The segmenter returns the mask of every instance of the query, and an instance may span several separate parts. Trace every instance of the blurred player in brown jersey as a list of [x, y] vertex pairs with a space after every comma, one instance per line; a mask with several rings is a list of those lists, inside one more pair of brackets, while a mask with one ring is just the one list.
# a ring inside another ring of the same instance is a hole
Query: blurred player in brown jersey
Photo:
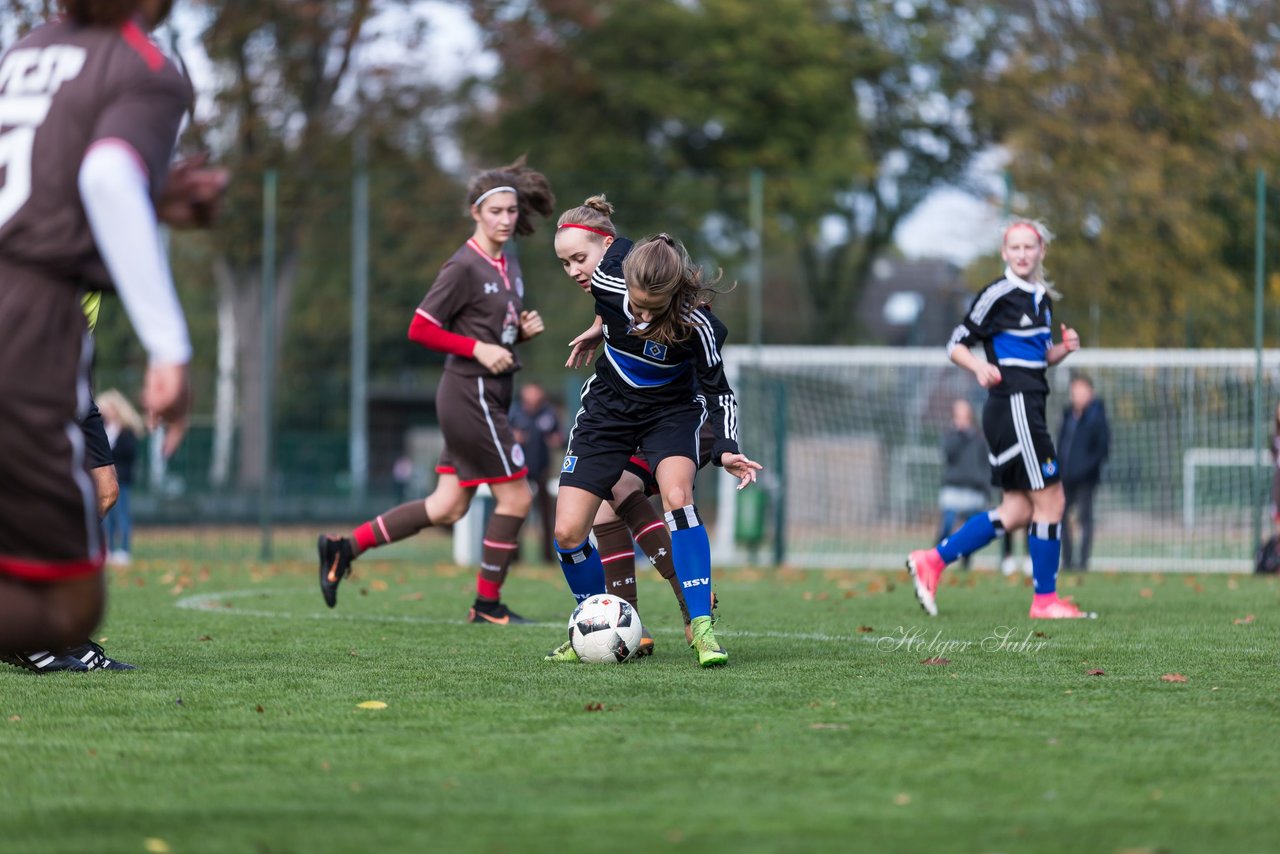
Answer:
[[517, 547], [519, 531], [530, 510], [532, 500], [524, 454], [508, 421], [513, 395], [513, 375], [520, 367], [514, 345], [542, 333], [545, 325], [537, 312], [523, 309], [524, 285], [517, 258], [504, 247], [513, 236], [534, 233], [533, 215], [550, 216], [555, 200], [545, 176], [526, 167], [522, 158], [511, 165], [479, 173], [468, 182], [467, 209], [476, 226], [472, 237], [446, 262], [416, 312], [408, 336], [427, 348], [449, 354], [435, 400], [445, 444], [436, 469], [440, 479], [429, 497], [397, 506], [354, 529], [349, 537], [322, 535], [318, 541], [320, 586], [327, 605], [335, 606], [338, 583], [349, 573], [351, 562], [366, 550], [410, 537], [426, 527], [452, 524], [464, 516], [479, 485], [488, 484], [497, 506], [485, 529], [476, 598], [468, 616], [470, 622], [492, 624], [527, 622], [501, 602], [500, 591]]
[[64, 0], [65, 16], [35, 30], [0, 57], [0, 330], [0, 398], [6, 401], [0, 432], [8, 452], [0, 460], [0, 654], [40, 648], [59, 650], [84, 641], [100, 619], [105, 599], [101, 570], [104, 555], [93, 483], [86, 470], [79, 423], [88, 408], [87, 366], [92, 352], [79, 299], [85, 289], [117, 290], [149, 357], [142, 396], [151, 424], [168, 424], [166, 451], [172, 453], [183, 435], [188, 404], [187, 367], [191, 352], [185, 322], [159, 242], [156, 211], [176, 224], [195, 224], [204, 219], [191, 188], [200, 183], [190, 172], [165, 185], [178, 128], [191, 99], [190, 85], [145, 34], [169, 12], [169, 0]]

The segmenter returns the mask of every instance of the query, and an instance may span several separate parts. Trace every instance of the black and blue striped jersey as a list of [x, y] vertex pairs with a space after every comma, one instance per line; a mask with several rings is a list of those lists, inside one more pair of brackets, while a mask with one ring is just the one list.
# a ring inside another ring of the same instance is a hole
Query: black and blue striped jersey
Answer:
[[621, 264], [634, 243], [620, 236], [611, 244], [591, 277], [591, 289], [602, 324], [604, 351], [597, 361], [595, 383], [590, 383], [593, 394], [607, 388], [611, 398], [638, 417], [655, 409], [697, 401], [703, 408], [716, 434], [711, 459], [718, 466], [723, 452], [739, 453], [737, 440], [738, 416], [736, 399], [723, 370], [722, 350], [729, 330], [705, 305], [688, 315], [694, 332], [686, 341], [667, 345], [640, 336], [648, 324], [638, 321], [631, 313]]
[[963, 320], [954, 330], [947, 346], [948, 356], [958, 346], [972, 346], [981, 341], [988, 361], [1000, 367], [1002, 382], [989, 390], [992, 395], [1006, 396], [1022, 392], [1048, 393], [1046, 373], [1048, 352], [1052, 345], [1052, 301], [1044, 286], [1025, 281], [1006, 268], [1004, 276], [988, 285], [976, 296]]

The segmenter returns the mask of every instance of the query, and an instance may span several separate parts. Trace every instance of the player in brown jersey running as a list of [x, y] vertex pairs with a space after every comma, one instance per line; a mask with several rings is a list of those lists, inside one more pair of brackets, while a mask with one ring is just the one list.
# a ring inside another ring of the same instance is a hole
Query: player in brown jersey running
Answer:
[[517, 258], [504, 249], [511, 236], [534, 233], [533, 215], [550, 216], [555, 200], [546, 177], [526, 166], [522, 158], [511, 165], [479, 173], [468, 182], [467, 207], [476, 227], [473, 235], [444, 265], [416, 312], [408, 335], [414, 341], [448, 356], [435, 401], [446, 445], [436, 468], [439, 477], [435, 490], [425, 499], [402, 504], [355, 528], [348, 537], [321, 535], [318, 541], [320, 587], [327, 606], [335, 607], [338, 583], [350, 572], [351, 562], [366, 550], [404, 539], [430, 526], [453, 524], [464, 516], [479, 485], [488, 484], [497, 504], [485, 530], [475, 601], [467, 616], [470, 622], [492, 624], [529, 622], [501, 602], [500, 592], [515, 553], [519, 531], [529, 513], [532, 500], [524, 454], [507, 420], [513, 396], [513, 375], [520, 367], [514, 345], [542, 333], [545, 325], [537, 312], [523, 309], [524, 285]]
[[190, 85], [145, 34], [169, 12], [169, 0], [64, 0], [65, 16], [36, 29], [0, 57], [0, 330], [0, 397], [6, 404], [0, 431], [5, 450], [0, 466], [0, 654], [40, 648], [59, 650], [83, 640], [97, 626], [106, 600], [101, 570], [104, 556], [93, 484], [85, 469], [83, 443], [78, 424], [88, 404], [86, 373], [91, 351], [80, 301], [84, 289], [116, 289], [150, 359], [142, 393], [150, 422], [169, 424], [167, 451], [175, 449], [182, 436], [188, 405], [187, 366], [191, 352], [185, 321], [159, 241], [156, 214], [174, 201], [164, 187], [180, 121], [191, 99]]

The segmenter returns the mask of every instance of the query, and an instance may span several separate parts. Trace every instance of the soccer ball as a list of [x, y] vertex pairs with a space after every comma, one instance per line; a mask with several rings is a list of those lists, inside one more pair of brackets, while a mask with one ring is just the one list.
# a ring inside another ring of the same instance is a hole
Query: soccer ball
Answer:
[[632, 658], [639, 647], [643, 629], [638, 614], [628, 602], [613, 594], [596, 594], [581, 602], [573, 612], [568, 623], [569, 640], [580, 660], [589, 663], [620, 663]]

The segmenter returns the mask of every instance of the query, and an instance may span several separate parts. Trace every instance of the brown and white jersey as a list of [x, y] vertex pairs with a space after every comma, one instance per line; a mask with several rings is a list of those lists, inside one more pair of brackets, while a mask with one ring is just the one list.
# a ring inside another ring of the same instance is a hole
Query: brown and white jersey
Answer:
[[[513, 373], [521, 368], [514, 348], [519, 336], [524, 287], [518, 260], [509, 252], [496, 259], [484, 252], [474, 239], [469, 239], [445, 264], [417, 310], [427, 319], [452, 332], [485, 343], [502, 345], [514, 353], [512, 367], [504, 373]], [[465, 376], [489, 376], [489, 371], [477, 360], [451, 355], [446, 359], [446, 370]]]
[[193, 94], [187, 80], [133, 21], [116, 28], [80, 25], [65, 19], [40, 26], [0, 57], [0, 261], [24, 267], [89, 288], [111, 288], [111, 282], [97, 250], [80, 198], [77, 175], [86, 153], [96, 142], [120, 139], [138, 155], [149, 177], [152, 196], [157, 200], [167, 174], [179, 126]]

